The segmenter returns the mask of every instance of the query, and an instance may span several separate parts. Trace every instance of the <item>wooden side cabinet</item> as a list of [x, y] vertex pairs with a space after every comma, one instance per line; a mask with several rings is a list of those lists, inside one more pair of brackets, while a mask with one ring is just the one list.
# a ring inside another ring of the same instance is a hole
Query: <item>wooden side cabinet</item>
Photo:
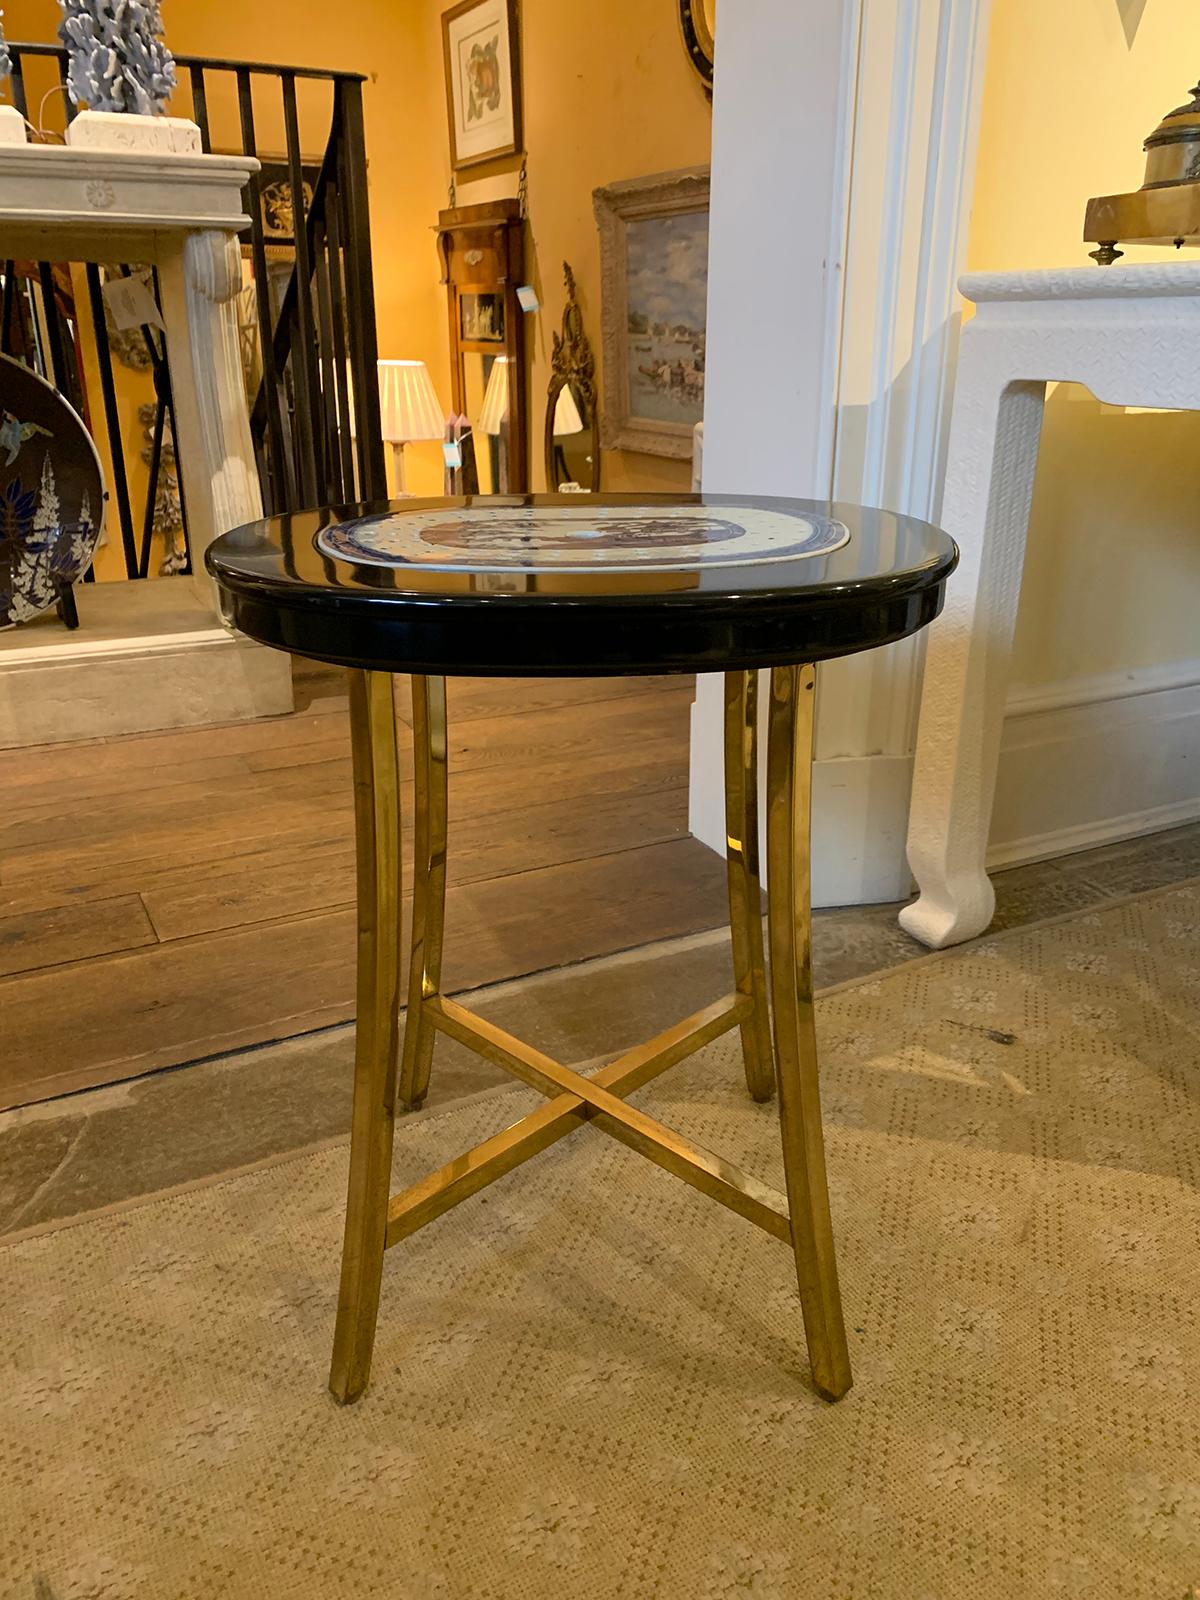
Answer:
[[487, 203], [442, 210], [438, 218], [438, 247], [447, 293], [453, 403], [456, 413], [468, 417], [479, 493], [528, 493], [530, 477], [527, 373], [522, 309], [517, 298], [517, 288], [524, 283], [524, 224], [517, 199], [507, 198]]

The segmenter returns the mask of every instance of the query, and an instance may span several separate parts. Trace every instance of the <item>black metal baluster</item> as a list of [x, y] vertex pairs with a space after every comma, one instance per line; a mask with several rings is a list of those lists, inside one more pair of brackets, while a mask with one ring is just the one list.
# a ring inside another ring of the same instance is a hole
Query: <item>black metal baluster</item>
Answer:
[[342, 150], [342, 189], [344, 200], [345, 241], [348, 251], [346, 280], [351, 335], [361, 496], [365, 499], [386, 499], [387, 488], [378, 381], [378, 353], [371, 260], [361, 80], [340, 77], [336, 87], [341, 104]]
[[[271, 500], [276, 510], [297, 509], [296, 490], [284, 445], [284, 412], [281, 400], [281, 383], [275, 364], [274, 336], [261, 209], [261, 174], [255, 173], [250, 182], [251, 240], [257, 304], [269, 451], [273, 489]], [[241, 130], [244, 153], [252, 157], [257, 155], [250, 74], [249, 68], [239, 68], [236, 72]]]
[[13, 103], [22, 116], [28, 120], [28, 109], [26, 87], [24, 82], [22, 53], [15, 48], [10, 51], [12, 62], [12, 71], [11, 80]]
[[114, 478], [113, 491], [117, 506], [127, 577], [136, 579], [139, 570], [138, 555], [135, 540], [112, 363], [108, 341], [103, 297], [99, 269], [95, 263], [89, 263], [85, 270], [91, 308], [107, 430]]
[[51, 373], [55, 387], [65, 398], [70, 399], [71, 393], [68, 377], [51, 262], [38, 262], [39, 280], [42, 294], [43, 308], [50, 358]]
[[317, 294], [318, 327], [318, 350], [321, 368], [321, 406], [324, 424], [324, 454], [326, 478], [326, 500], [340, 504], [348, 500], [340, 470], [336, 385], [334, 365], [333, 325], [330, 291], [327, 235], [324, 223], [318, 220], [315, 232], [314, 258]]
[[360, 497], [356, 484], [354, 452], [350, 420], [351, 416], [343, 266], [340, 238], [340, 186], [332, 184], [327, 191], [326, 212], [330, 301], [332, 322], [334, 371], [339, 422], [337, 443], [340, 456], [344, 499], [348, 503]]
[[4, 281], [2, 310], [0, 310], [0, 353], [12, 354], [12, 325], [15, 306], [16, 285], [15, 262], [9, 258], [4, 264]]
[[203, 65], [192, 65], [189, 70], [193, 107], [193, 115], [201, 134], [202, 150], [206, 153], [211, 153], [211, 142], [206, 90]]
[[321, 505], [327, 497], [322, 455], [317, 446], [317, 409], [320, 397], [312, 293], [312, 265], [310, 256], [295, 80], [294, 74], [283, 73], [282, 86], [286, 143], [293, 212], [297, 319], [292, 349], [292, 368], [297, 397], [295, 416], [302, 492], [307, 506]]
[[67, 51], [63, 48], [52, 47], [51, 52], [57, 58], [61, 91], [63, 98], [67, 124], [73, 121], [78, 109], [71, 97], [68, 85], [68, 74], [69, 60]]

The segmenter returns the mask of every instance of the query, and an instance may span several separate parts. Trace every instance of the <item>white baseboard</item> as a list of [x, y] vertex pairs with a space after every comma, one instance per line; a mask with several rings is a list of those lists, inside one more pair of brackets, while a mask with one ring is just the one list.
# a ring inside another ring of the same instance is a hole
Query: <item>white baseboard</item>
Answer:
[[0, 635], [0, 750], [197, 725], [216, 724], [290, 712], [293, 707], [290, 658], [225, 629], [199, 600], [188, 577], [78, 586], [76, 594], [82, 626], [70, 632], [52, 615]]
[[913, 884], [905, 850], [913, 766], [913, 758], [879, 755], [815, 761], [813, 767], [812, 876], [813, 904], [819, 907], [864, 904], [905, 899]]
[[[905, 850], [913, 758], [877, 756], [816, 761], [813, 768], [813, 904], [819, 907], [858, 904], [904, 899], [912, 888]], [[689, 825], [693, 834], [712, 849], [725, 853], [720, 682], [700, 677], [692, 715]], [[760, 834], [764, 826], [764, 775], [760, 770]]]
[[[988, 865], [995, 870], [1170, 828], [1200, 818], [1200, 659], [1078, 679], [1038, 690], [1017, 689], [1010, 695], [1004, 728]], [[912, 758], [877, 755], [815, 762], [813, 774], [813, 903], [818, 906], [860, 904], [905, 898], [912, 887], [905, 854]], [[693, 710], [691, 829], [714, 850], [724, 851], [719, 707], [698, 701]]]
[[988, 860], [990, 868], [1014, 865], [1157, 831], [1200, 818], [1200, 660], [1195, 659], [1073, 680], [1047, 689], [1015, 690], [1008, 699]]

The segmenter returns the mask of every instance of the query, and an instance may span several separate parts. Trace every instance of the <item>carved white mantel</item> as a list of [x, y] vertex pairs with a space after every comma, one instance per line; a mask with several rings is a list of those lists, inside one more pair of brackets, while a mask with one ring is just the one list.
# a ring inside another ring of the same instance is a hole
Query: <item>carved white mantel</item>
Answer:
[[81, 147], [29, 145], [0, 149], [0, 254], [46, 260], [112, 263], [147, 261], [158, 266], [176, 413], [176, 448], [187, 506], [195, 585], [215, 613], [215, 601], [203, 572], [203, 551], [221, 532], [262, 515], [240, 366], [234, 299], [242, 283], [237, 233], [250, 225], [243, 203], [243, 188], [259, 165], [253, 158], [103, 150]]
[[[17, 630], [0, 642], [0, 746], [284, 712], [292, 708], [289, 659], [228, 633], [220, 622], [215, 593], [204, 571], [204, 552], [219, 534], [263, 515], [240, 362], [235, 301], [242, 282], [238, 233], [249, 225], [242, 191], [259, 164], [252, 158], [63, 146], [0, 145], [0, 258], [107, 263], [150, 262], [158, 269], [174, 400], [176, 453], [187, 509], [193, 577], [127, 585], [97, 584], [80, 591], [82, 628], [66, 640], [56, 626]], [[114, 637], [118, 618], [128, 637]], [[113, 692], [101, 692], [110, 671]]]
[[921, 896], [901, 913], [901, 924], [914, 936], [935, 949], [970, 939], [989, 926], [995, 897], [984, 866], [996, 784], [1005, 698], [1047, 383], [1077, 381], [1110, 405], [1200, 410], [1200, 263], [1171, 261], [1124, 266], [966, 276], [960, 290], [978, 309], [962, 334], [942, 514], [943, 524], [959, 543], [962, 557], [942, 616], [929, 631], [907, 851]]

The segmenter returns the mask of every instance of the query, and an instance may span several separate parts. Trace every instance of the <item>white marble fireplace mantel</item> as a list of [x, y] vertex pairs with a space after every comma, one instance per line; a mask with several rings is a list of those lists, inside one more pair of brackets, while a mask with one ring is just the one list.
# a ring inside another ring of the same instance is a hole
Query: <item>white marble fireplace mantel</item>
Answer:
[[[0, 746], [287, 712], [293, 705], [289, 660], [227, 632], [202, 563], [207, 546], [223, 532], [263, 515], [244, 390], [235, 307], [242, 283], [239, 232], [249, 226], [242, 191], [259, 164], [253, 158], [155, 151], [103, 150], [82, 146], [0, 145], [0, 258], [109, 263], [149, 262], [157, 266], [172, 381], [177, 457], [186, 503], [194, 577], [81, 588], [81, 629], [64, 640], [50, 629], [19, 630], [0, 653]], [[81, 732], [77, 708], [88, 705], [87, 732]], [[181, 584], [192, 594], [188, 605], [180, 604]], [[112, 637], [117, 617], [127, 634]], [[89, 613], [100, 614], [89, 630]]]
[[1047, 382], [1072, 381], [1084, 385], [1101, 401], [1120, 406], [1200, 410], [1200, 263], [1191, 260], [1122, 266], [966, 276], [959, 288], [978, 309], [962, 334], [941, 522], [961, 546], [961, 565], [950, 583], [944, 613], [929, 631], [908, 839], [908, 856], [921, 896], [901, 913], [901, 924], [915, 937], [935, 949], [969, 939], [986, 929], [994, 912], [994, 893], [985, 869], [1008, 675]]

